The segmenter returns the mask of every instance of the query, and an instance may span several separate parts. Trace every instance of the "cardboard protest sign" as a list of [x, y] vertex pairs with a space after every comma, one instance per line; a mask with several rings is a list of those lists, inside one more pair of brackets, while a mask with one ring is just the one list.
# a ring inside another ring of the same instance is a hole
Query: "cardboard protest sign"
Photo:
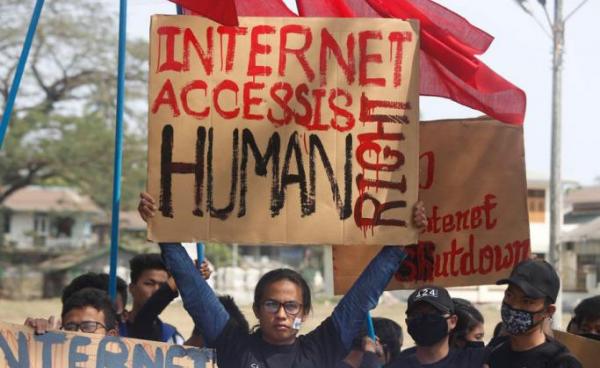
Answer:
[[[431, 283], [443, 286], [460, 286], [490, 284], [509, 274], [515, 264], [528, 257], [530, 251], [528, 217], [526, 200], [527, 188], [524, 165], [523, 131], [521, 126], [508, 125], [485, 119], [425, 122], [421, 124], [420, 185], [420, 198], [424, 201], [428, 219], [427, 229], [420, 235], [419, 244], [405, 247], [408, 255], [388, 288], [392, 289], [413, 288], [418, 284]], [[359, 248], [352, 246], [335, 246], [333, 250], [335, 291], [339, 294], [345, 292], [378, 251], [379, 247]], [[401, 241], [387, 244], [403, 244]]]
[[143, 340], [123, 338], [93, 334], [75, 333], [60, 331], [54, 331], [41, 335], [34, 335], [31, 328], [0, 322], [0, 367], [17, 368], [66, 367], [176, 367], [187, 368], [216, 368], [216, 356], [213, 350], [195, 348]]
[[250, 244], [381, 244], [393, 241], [414, 242], [418, 236], [410, 222], [412, 207], [418, 196], [418, 27], [416, 23], [389, 19], [277, 18], [240, 18], [240, 27], [226, 27], [199, 16], [153, 16], [150, 43], [148, 174], [147, 191], [158, 201], [159, 213], [149, 222], [148, 237], [154, 241], [213, 241]]
[[554, 337], [568, 348], [573, 355], [578, 359], [584, 368], [594, 368], [598, 367], [598, 353], [600, 350], [600, 341], [595, 340], [576, 335], [561, 331], [553, 330]]

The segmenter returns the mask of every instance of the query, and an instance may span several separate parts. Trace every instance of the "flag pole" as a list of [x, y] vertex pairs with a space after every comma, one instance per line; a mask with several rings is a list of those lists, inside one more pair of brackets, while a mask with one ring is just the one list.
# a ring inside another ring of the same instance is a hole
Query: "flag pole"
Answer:
[[0, 125], [0, 150], [3, 146], [4, 139], [6, 134], [16, 98], [27, 61], [29, 53], [37, 27], [41, 13], [44, 4], [44, 0], [37, 0], [32, 15], [29, 26], [13, 79], [13, 81], [8, 95], [6, 104]]
[[117, 102], [116, 121], [115, 140], [114, 159], [113, 182], [112, 214], [111, 227], [110, 269], [109, 278], [109, 295], [114, 302], [116, 296], [116, 271], [118, 263], [119, 231], [121, 191], [122, 158], [123, 142], [123, 119], [124, 109], [125, 87], [126, 39], [127, 0], [120, 0], [119, 23], [118, 74], [117, 83]]

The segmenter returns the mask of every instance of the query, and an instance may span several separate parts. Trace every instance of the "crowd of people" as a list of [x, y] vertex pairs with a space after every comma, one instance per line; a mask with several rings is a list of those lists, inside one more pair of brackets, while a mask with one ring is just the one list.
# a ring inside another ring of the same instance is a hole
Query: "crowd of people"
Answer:
[[[445, 288], [431, 285], [420, 286], [408, 297], [406, 315], [406, 330], [416, 345], [403, 350], [404, 332], [402, 326], [387, 318], [373, 318], [375, 339], [368, 333], [365, 321], [368, 312], [376, 306], [380, 296], [406, 255], [400, 246], [387, 246], [374, 258], [326, 319], [317, 328], [304, 335], [297, 334], [312, 309], [311, 293], [307, 283], [299, 273], [290, 269], [277, 269], [264, 274], [256, 284], [252, 309], [258, 324], [252, 328], [232, 298], [228, 296], [218, 296], [207, 282], [211, 272], [207, 264], [194, 262], [181, 244], [160, 244], [160, 253], [138, 255], [130, 260], [130, 284], [119, 278], [114, 303], [107, 295], [109, 280], [106, 274], [87, 273], [74, 279], [63, 291], [61, 320], [28, 318], [25, 323], [40, 335], [51, 329], [128, 337], [216, 349], [218, 366], [222, 368], [236, 367], [271, 368], [282, 367], [309, 368], [364, 368], [373, 367], [408, 368], [417, 367], [440, 368], [462, 367], [577, 368], [582, 366], [565, 346], [553, 338], [549, 326], [555, 312], [560, 280], [552, 265], [542, 260], [525, 260], [516, 266], [509, 277], [497, 282], [507, 285], [501, 308], [501, 322], [496, 328], [490, 342], [484, 343], [484, 317], [469, 300], [453, 298]], [[567, 330], [572, 333], [600, 341], [600, 295], [583, 300], [577, 307]], [[162, 321], [158, 316], [176, 297], [180, 295], [185, 309], [193, 319], [194, 330], [187, 340], [171, 325]], [[140, 203], [140, 213], [146, 221], [156, 210], [152, 198], [144, 194]], [[423, 207], [419, 205], [414, 208], [414, 222], [422, 227], [426, 221]], [[132, 297], [131, 310], [126, 309], [129, 293]]]

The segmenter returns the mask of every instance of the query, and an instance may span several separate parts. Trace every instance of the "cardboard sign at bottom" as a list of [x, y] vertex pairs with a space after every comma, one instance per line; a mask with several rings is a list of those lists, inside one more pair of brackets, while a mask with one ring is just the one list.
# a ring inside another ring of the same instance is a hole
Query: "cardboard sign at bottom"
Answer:
[[54, 331], [41, 335], [34, 335], [31, 328], [0, 322], [0, 367], [17, 368], [64, 367], [169, 367], [192, 368], [216, 368], [216, 353], [210, 349], [202, 349], [136, 339], [122, 338], [95, 334], [75, 333], [60, 331]]
[[600, 350], [600, 341], [598, 341], [561, 331], [554, 330], [553, 332], [556, 339], [567, 347], [573, 355], [577, 358], [584, 368], [595, 368], [599, 366], [598, 357], [598, 353]]
[[[424, 122], [420, 126], [420, 199], [424, 201], [428, 218], [428, 227], [419, 235], [419, 244], [405, 247], [409, 257], [403, 263], [387, 289], [411, 289], [423, 284], [434, 284], [442, 286], [461, 286], [491, 284], [508, 275], [516, 263], [529, 257], [530, 250], [527, 202], [527, 188], [524, 160], [523, 127], [505, 124], [486, 118]], [[336, 294], [343, 294], [352, 284], [381, 247], [361, 247], [347, 245], [333, 247], [334, 283]]]

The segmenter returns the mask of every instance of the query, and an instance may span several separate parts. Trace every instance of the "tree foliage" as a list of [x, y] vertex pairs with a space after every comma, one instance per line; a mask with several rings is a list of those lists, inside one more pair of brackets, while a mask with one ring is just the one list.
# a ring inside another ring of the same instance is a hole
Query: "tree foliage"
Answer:
[[[44, 7], [3, 148], [0, 152], [0, 204], [15, 191], [30, 184], [64, 184], [73, 186], [90, 195], [105, 209], [109, 209], [111, 202], [115, 115], [118, 29], [115, 14], [106, 10], [106, 3], [96, 0], [51, 0]], [[126, 124], [123, 171], [123, 205], [130, 208], [136, 204], [136, 195], [143, 187], [145, 175], [145, 142], [140, 133], [146, 130], [140, 122], [145, 121], [144, 100], [146, 95], [147, 57], [148, 43], [137, 40], [128, 43]], [[33, 2], [17, 0], [4, 0], [0, 6], [0, 106], [3, 112], [31, 14]]]

